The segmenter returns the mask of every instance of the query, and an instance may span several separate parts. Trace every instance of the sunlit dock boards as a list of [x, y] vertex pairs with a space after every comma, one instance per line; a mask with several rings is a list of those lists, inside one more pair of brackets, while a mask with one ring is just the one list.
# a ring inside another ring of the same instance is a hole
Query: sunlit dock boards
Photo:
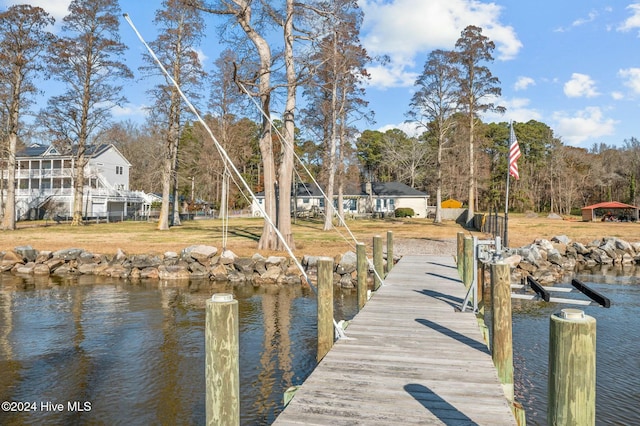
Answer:
[[473, 313], [458, 311], [466, 293], [452, 258], [433, 256], [404, 256], [387, 277], [385, 283], [346, 329], [348, 338], [338, 341], [303, 384], [291, 402], [275, 421], [276, 425], [462, 425], [516, 425], [515, 420], [498, 379], [497, 374]]

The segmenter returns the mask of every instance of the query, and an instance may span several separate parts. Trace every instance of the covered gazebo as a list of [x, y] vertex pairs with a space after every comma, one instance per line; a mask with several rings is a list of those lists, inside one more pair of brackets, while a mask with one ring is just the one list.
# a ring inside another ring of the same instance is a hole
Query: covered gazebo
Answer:
[[614, 201], [612, 202], [603, 202], [584, 207], [582, 209], [582, 221], [595, 221], [599, 218], [604, 221], [608, 220], [613, 221], [638, 221], [639, 215], [639, 208], [635, 206]]

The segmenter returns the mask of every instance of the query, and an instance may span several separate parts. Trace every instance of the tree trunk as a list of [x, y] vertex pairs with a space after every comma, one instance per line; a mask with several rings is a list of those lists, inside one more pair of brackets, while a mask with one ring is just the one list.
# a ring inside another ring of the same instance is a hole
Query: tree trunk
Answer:
[[436, 206], [435, 212], [434, 223], [442, 223], [442, 213], [441, 209], [442, 201], [442, 146], [443, 142], [441, 136], [438, 141], [437, 151], [436, 170]]
[[[9, 148], [7, 162], [7, 170], [8, 174], [7, 179], [7, 195], [2, 225], [2, 229], [9, 230], [16, 230], [16, 206], [15, 202], [16, 198], [15, 194], [16, 184], [15, 186], [16, 163], [16, 159], [15, 155], [16, 151], [17, 134], [12, 131], [9, 135]], [[0, 198], [2, 198], [2, 191], [0, 188]]]
[[84, 151], [85, 151], [84, 144], [78, 143], [78, 153], [76, 159], [75, 169], [74, 191], [73, 214], [71, 225], [75, 226], [83, 224], [83, 204], [84, 192], [83, 194], [84, 186], [84, 166], [86, 162]]
[[[9, 114], [8, 133], [8, 140], [9, 144], [8, 148], [7, 169], [8, 174], [7, 179], [7, 196], [3, 219], [2, 220], [2, 229], [9, 230], [16, 230], [16, 196], [15, 192], [16, 156], [19, 120], [20, 94], [18, 89], [22, 84], [21, 74], [16, 71], [16, 82], [12, 96], [11, 109]], [[2, 191], [0, 187], [0, 200], [2, 197]], [[0, 174], [0, 180], [2, 180], [2, 174]]]
[[330, 121], [331, 130], [328, 143], [329, 147], [328, 161], [326, 167], [327, 174], [328, 178], [327, 183], [327, 187], [325, 192], [327, 197], [325, 211], [325, 220], [323, 230], [326, 231], [333, 229], [333, 218], [334, 210], [333, 203], [334, 185], [336, 169], [336, 153], [337, 131], [337, 42], [337, 32], [334, 31], [333, 38], [333, 54], [332, 58], [333, 64], [333, 73], [331, 99], [331, 123]]
[[[259, 145], [262, 158], [263, 168], [265, 201], [263, 206], [266, 214], [275, 224], [276, 208], [276, 175], [271, 129], [271, 123], [268, 118], [270, 114], [270, 99], [271, 85], [270, 80], [271, 52], [270, 47], [266, 40], [256, 32], [251, 23], [251, 10], [250, 5], [245, 5], [242, 14], [237, 15], [238, 23], [256, 48], [259, 56], [260, 62], [258, 89], [258, 94], [264, 117], [262, 121]], [[266, 250], [276, 250], [278, 245], [277, 234], [269, 222], [265, 220], [261, 237], [257, 249]]]
[[278, 174], [279, 186], [280, 186], [278, 210], [278, 228], [285, 242], [278, 241], [278, 250], [285, 250], [284, 244], [287, 244], [290, 248], [294, 248], [294, 243], [291, 222], [291, 199], [292, 179], [294, 164], [295, 131], [294, 112], [296, 105], [296, 75], [293, 50], [293, 0], [286, 0], [287, 10], [285, 24], [283, 29], [285, 45], [285, 61], [287, 80], [287, 95], [284, 116], [284, 134], [285, 142]]
[[[167, 150], [163, 158], [162, 165], [162, 200], [158, 224], [157, 227], [158, 230], [169, 230], [169, 223], [171, 183], [171, 173], [173, 160], [170, 148], [166, 148]], [[172, 142], [164, 142], [169, 146]]]
[[468, 211], [466, 223], [468, 227], [472, 226], [475, 213], [474, 209], [475, 195], [475, 180], [474, 169], [475, 165], [474, 158], [474, 128], [475, 120], [472, 109], [469, 113], [470, 120], [469, 127], [469, 166], [468, 189]]

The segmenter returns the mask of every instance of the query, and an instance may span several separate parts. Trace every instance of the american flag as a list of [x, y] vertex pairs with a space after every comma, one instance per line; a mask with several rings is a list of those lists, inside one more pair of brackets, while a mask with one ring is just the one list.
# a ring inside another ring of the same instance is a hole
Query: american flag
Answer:
[[509, 143], [510, 141], [509, 150], [509, 174], [517, 180], [519, 179], [519, 174], [518, 170], [517, 161], [520, 157], [521, 153], [518, 142], [516, 138], [512, 122], [510, 129], [510, 134]]

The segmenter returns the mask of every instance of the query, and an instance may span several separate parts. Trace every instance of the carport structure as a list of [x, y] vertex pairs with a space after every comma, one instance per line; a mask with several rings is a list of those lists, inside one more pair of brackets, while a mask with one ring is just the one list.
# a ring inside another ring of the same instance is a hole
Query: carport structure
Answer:
[[585, 221], [607, 220], [616, 221], [638, 221], [639, 215], [639, 208], [635, 206], [614, 201], [610, 202], [603, 202], [595, 204], [582, 208], [582, 220]]

